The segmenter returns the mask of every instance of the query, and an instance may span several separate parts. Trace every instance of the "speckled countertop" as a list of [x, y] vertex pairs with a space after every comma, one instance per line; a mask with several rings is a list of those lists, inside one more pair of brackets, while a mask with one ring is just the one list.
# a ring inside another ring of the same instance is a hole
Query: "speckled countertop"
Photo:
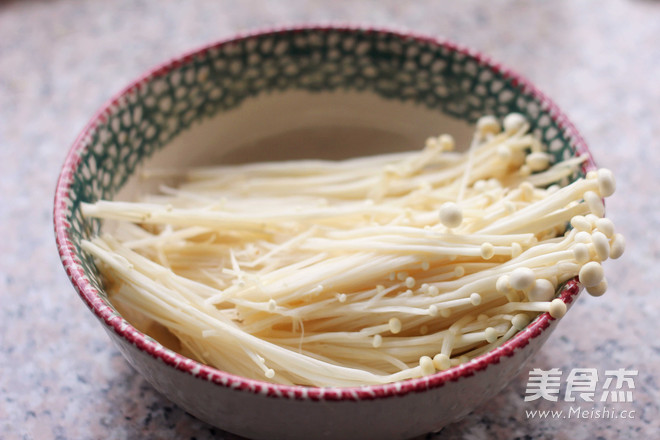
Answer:
[[[660, 1], [632, 0], [531, 2], [522, 0], [494, 2], [310, 1], [111, 1], [52, 0], [48, 1], [0, 1], [0, 225], [3, 235], [0, 246], [0, 438], [69, 439], [177, 438], [188, 439], [235, 438], [191, 417], [156, 393], [124, 360], [70, 286], [58, 259], [51, 227], [51, 205], [56, 178], [67, 149], [94, 110], [135, 76], [166, 58], [237, 31], [273, 25], [307, 22], [354, 22], [394, 26], [447, 37], [487, 53], [531, 79], [566, 111], [586, 138], [600, 165], [613, 169], [618, 179], [618, 193], [607, 202], [609, 215], [628, 240], [627, 254], [615, 264], [606, 264], [611, 290], [601, 299], [583, 295], [541, 351], [502, 393], [459, 422], [427, 438], [539, 438], [580, 439], [657, 438], [660, 432], [660, 334], [658, 324], [660, 273], [660, 197], [656, 194], [660, 183], [660, 52]], [[528, 373], [533, 368], [570, 370], [582, 368], [638, 370], [632, 402], [609, 403], [607, 408], [620, 416], [624, 410], [627, 418], [596, 417], [561, 419], [528, 417], [527, 410], [569, 410], [577, 405], [588, 411], [603, 407], [598, 403], [537, 400], [524, 402]]]

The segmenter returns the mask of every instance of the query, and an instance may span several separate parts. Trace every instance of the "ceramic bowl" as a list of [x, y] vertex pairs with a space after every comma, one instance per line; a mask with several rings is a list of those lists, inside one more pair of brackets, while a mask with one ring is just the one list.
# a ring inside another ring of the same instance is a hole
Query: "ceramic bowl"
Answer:
[[[501, 390], [545, 342], [557, 322], [544, 313], [500, 347], [465, 364], [426, 377], [387, 385], [344, 388], [319, 388], [278, 385], [239, 377], [201, 364], [168, 349], [127, 322], [108, 300], [94, 262], [80, 250], [79, 242], [100, 230], [99, 222], [81, 217], [80, 203], [129, 196], [136, 188], [134, 173], [141, 165], [172, 166], [294, 158], [336, 158], [422, 147], [427, 136], [450, 132], [464, 145], [477, 118], [485, 114], [501, 117], [513, 111], [526, 115], [536, 136], [540, 137], [558, 159], [588, 152], [583, 139], [557, 106], [527, 80], [478, 53], [445, 40], [383, 29], [316, 26], [272, 30], [239, 36], [207, 46], [166, 63], [140, 77], [108, 102], [91, 120], [74, 143], [64, 163], [56, 189], [54, 217], [57, 244], [62, 263], [77, 292], [131, 365], [164, 395], [191, 414], [223, 430], [251, 438], [339, 438], [344, 439], [407, 438], [438, 430], [463, 416]], [[568, 304], [579, 294], [580, 286], [574, 279], [564, 286], [560, 297]], [[580, 174], [595, 167], [590, 160]]]

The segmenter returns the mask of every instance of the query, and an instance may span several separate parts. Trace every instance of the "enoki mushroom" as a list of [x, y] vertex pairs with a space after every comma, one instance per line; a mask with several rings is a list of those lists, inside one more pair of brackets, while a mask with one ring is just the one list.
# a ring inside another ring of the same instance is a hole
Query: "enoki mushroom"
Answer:
[[187, 171], [155, 171], [149, 176], [175, 176], [181, 182], [175, 186], [161, 185], [160, 191], [135, 202], [103, 201], [82, 206], [84, 216], [118, 221], [115, 229], [81, 245], [96, 260], [113, 303], [128, 314], [159, 324], [177, 338], [179, 352], [233, 374], [285, 384], [320, 386], [348, 386], [385, 383], [423, 376], [466, 362], [504, 343], [543, 311], [558, 319], [566, 313], [566, 304], [555, 295], [565, 281], [577, 276], [590, 294], [600, 296], [608, 288], [601, 261], [622, 256], [624, 240], [604, 214], [602, 199], [615, 191], [613, 173], [603, 168], [567, 184], [587, 158], [577, 157], [555, 163], [539, 140], [529, 133], [529, 125], [520, 114], [510, 114], [500, 124], [493, 116], [480, 119], [468, 152], [458, 153], [451, 135], [429, 138], [423, 150], [335, 161], [308, 160], [200, 168]]

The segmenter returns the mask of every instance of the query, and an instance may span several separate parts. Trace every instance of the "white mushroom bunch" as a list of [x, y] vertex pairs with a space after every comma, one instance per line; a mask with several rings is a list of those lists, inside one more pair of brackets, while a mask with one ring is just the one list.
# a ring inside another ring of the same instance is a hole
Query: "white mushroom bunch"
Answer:
[[501, 122], [487, 115], [477, 122], [473, 140], [466, 152], [457, 152], [450, 134], [430, 138], [422, 150], [334, 161], [310, 160], [245, 164], [151, 173], [177, 175], [178, 185], [162, 185], [158, 194], [146, 194], [138, 201], [100, 201], [82, 206], [84, 216], [107, 220], [103, 234], [81, 245], [96, 260], [113, 304], [148, 333], [160, 328], [176, 338], [173, 347], [185, 355], [234, 374], [281, 383], [320, 386], [348, 386], [385, 383], [427, 375], [466, 362], [504, 343], [543, 312], [560, 319], [566, 312], [566, 304], [556, 296], [564, 282], [576, 277], [592, 296], [602, 295], [608, 287], [601, 262], [622, 256], [625, 239], [604, 216], [603, 198], [613, 195], [615, 182], [611, 171], [601, 169], [568, 183], [584, 164], [585, 156], [555, 162], [520, 114], [510, 114]]

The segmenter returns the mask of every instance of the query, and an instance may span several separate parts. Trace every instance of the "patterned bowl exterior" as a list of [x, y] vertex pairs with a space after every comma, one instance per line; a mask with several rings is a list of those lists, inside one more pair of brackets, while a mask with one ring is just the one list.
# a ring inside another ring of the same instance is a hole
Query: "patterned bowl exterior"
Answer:
[[[54, 216], [56, 239], [61, 261], [78, 294], [101, 322], [128, 361], [162, 393], [194, 415], [225, 430], [254, 438], [405, 438], [436, 430], [460, 417], [503, 388], [547, 338], [555, 322], [546, 312], [500, 347], [468, 363], [422, 378], [387, 385], [344, 388], [316, 388], [278, 385], [239, 377], [201, 364], [168, 349], [131, 326], [109, 303], [94, 262], [80, 250], [79, 241], [99, 232], [100, 222], [81, 217], [80, 203], [113, 198], [140, 163], [183, 132], [195, 129], [195, 124], [236, 108], [247, 98], [278, 91], [303, 90], [312, 93], [348, 90], [374, 94], [389, 100], [410, 101], [429, 110], [471, 123], [486, 113], [500, 118], [511, 112], [520, 112], [529, 119], [533, 133], [544, 141], [557, 159], [585, 153], [591, 157], [581, 136], [554, 103], [523, 78], [478, 53], [444, 40], [391, 30], [351, 27], [315, 26], [272, 30], [239, 36], [204, 47], [166, 63], [142, 76], [102, 107], [76, 139], [66, 159], [55, 191]], [[580, 285], [573, 279], [563, 287], [560, 298], [570, 304], [579, 293]], [[591, 159], [574, 179], [595, 167]]]

